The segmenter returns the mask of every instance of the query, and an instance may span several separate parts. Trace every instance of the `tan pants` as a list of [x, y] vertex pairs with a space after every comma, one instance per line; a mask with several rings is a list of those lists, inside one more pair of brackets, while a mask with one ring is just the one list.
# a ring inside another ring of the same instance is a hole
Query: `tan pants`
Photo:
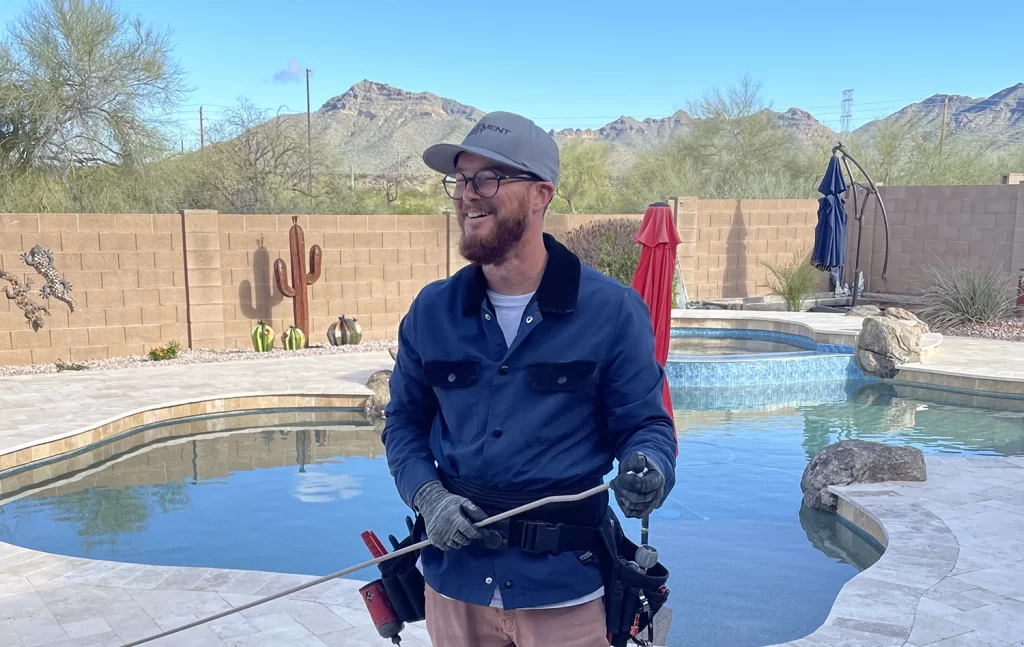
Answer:
[[426, 585], [425, 609], [426, 623], [433, 647], [549, 647], [555, 645], [562, 647], [608, 647], [604, 604], [602, 598], [571, 607], [548, 609], [509, 610], [469, 604], [445, 598]]

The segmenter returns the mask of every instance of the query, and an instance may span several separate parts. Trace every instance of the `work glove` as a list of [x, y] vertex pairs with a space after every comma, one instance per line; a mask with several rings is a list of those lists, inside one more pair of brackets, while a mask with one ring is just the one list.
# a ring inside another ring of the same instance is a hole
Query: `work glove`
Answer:
[[457, 549], [465, 546], [475, 539], [481, 539], [485, 546], [500, 544], [502, 538], [496, 531], [477, 528], [472, 524], [487, 519], [487, 514], [467, 498], [455, 495], [447, 491], [439, 481], [430, 481], [419, 489], [414, 498], [413, 505], [424, 518], [426, 535], [432, 545], [442, 550]]
[[615, 494], [617, 503], [627, 517], [639, 518], [649, 514], [659, 505], [664, 492], [664, 477], [654, 464], [643, 453], [635, 452], [619, 463], [619, 474], [612, 480], [611, 487]]

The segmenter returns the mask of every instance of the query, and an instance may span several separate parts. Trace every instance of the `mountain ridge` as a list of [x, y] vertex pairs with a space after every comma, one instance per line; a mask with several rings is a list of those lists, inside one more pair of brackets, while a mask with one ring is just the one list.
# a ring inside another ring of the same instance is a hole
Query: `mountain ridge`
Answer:
[[[476, 107], [426, 91], [413, 92], [381, 82], [364, 79], [341, 94], [328, 99], [310, 117], [312, 134], [329, 147], [339, 151], [345, 162], [361, 175], [377, 175], [399, 169], [405, 178], [429, 177], [432, 172], [423, 165], [420, 155], [427, 146], [437, 142], [459, 142], [485, 113]], [[883, 118], [870, 121], [851, 132], [854, 136], [870, 139], [887, 127], [911, 123], [924, 130], [926, 137], [937, 137], [942, 113], [946, 110], [946, 137], [960, 134], [993, 139], [995, 149], [1024, 143], [1024, 83], [1019, 83], [982, 98], [974, 98], [962, 95], [938, 94], [908, 105]], [[665, 117], [638, 119], [626, 114], [598, 128], [566, 128], [549, 131], [559, 144], [575, 139], [600, 141], [609, 144], [609, 162], [614, 171], [624, 170], [639, 152], [666, 143], [691, 128], [697, 119], [682, 109]], [[808, 144], [820, 138], [836, 141], [840, 136], [805, 110], [795, 106], [781, 112], [765, 108], [775, 126], [795, 134], [797, 142]], [[305, 113], [294, 113], [274, 117], [305, 129]]]

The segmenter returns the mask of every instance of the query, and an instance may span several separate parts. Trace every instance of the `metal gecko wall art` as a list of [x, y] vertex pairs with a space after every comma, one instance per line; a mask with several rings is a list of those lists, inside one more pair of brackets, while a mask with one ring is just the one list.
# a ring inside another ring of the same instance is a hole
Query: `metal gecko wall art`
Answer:
[[[46, 280], [39, 292], [40, 296], [47, 300], [52, 297], [64, 302], [73, 313], [75, 309], [75, 301], [70, 295], [72, 285], [60, 277], [53, 265], [53, 254], [37, 245], [28, 252], [21, 255], [22, 262], [32, 268]], [[30, 297], [31, 280], [25, 279], [24, 283], [8, 271], [0, 269], [0, 279], [7, 281], [11, 285], [3, 288], [7, 298], [13, 301], [23, 312], [27, 321], [33, 330], [37, 331], [44, 326], [43, 314], [50, 315], [49, 307], [36, 303]]]

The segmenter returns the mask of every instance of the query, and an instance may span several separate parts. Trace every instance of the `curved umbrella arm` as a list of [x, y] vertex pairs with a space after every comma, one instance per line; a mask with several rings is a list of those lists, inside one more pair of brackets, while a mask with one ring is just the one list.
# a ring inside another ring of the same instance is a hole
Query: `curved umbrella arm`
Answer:
[[[869, 192], [875, 196], [881, 210], [885, 231], [885, 255], [881, 277], [883, 281], [887, 281], [887, 271], [889, 256], [889, 230], [886, 210], [877, 187], [868, 173], [863, 167], [843, 146], [841, 142], [832, 148], [833, 155], [837, 152], [841, 153], [844, 163], [850, 176], [851, 184], [856, 185], [851, 170], [850, 172], [848, 161], [853, 163], [857, 167], [867, 180], [869, 187]], [[862, 226], [861, 218], [858, 214], [858, 220]], [[856, 211], [856, 200], [853, 207]], [[857, 254], [859, 262], [859, 248]], [[856, 296], [856, 289], [853, 291]], [[853, 195], [856, 196], [856, 190]]]

